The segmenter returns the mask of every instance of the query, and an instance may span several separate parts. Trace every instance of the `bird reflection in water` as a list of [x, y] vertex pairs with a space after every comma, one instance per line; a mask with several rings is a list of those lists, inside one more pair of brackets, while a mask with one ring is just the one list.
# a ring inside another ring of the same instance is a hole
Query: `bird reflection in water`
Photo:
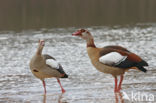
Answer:
[[[62, 94], [58, 95], [58, 103], [69, 103], [65, 101], [61, 101], [63, 97], [63, 94], [65, 93], [60, 93]], [[43, 96], [43, 103], [46, 103], [47, 99], [47, 95], [45, 93]]]
[[124, 103], [124, 101], [123, 96], [121, 92], [115, 93], [114, 91], [115, 96], [115, 100], [116, 102], [114, 103]]
[[43, 103], [46, 103], [46, 94], [44, 94], [43, 97]]

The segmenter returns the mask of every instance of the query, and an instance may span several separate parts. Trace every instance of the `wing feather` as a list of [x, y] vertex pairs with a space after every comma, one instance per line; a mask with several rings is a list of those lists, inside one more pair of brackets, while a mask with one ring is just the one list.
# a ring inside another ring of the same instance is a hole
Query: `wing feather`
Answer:
[[62, 74], [66, 74], [63, 69], [63, 68], [60, 63], [56, 61], [56, 59], [49, 55], [45, 54], [42, 56], [44, 56], [46, 63], [50, 68], [55, 69], [61, 73]]
[[101, 50], [99, 54], [100, 56], [99, 60], [100, 62], [105, 64], [111, 66], [117, 67], [125, 69], [127, 68], [136, 67], [140, 70], [144, 72], [148, 71], [144, 68], [144, 66], [148, 66], [148, 63], [145, 61], [140, 57], [134, 53], [131, 52], [127, 50], [127, 49], [120, 46], [107, 46], [105, 47]]
[[123, 56], [117, 52], [111, 52], [107, 54], [100, 57], [99, 60], [100, 62], [105, 64], [108, 65], [114, 65], [119, 64], [127, 58], [127, 56]]
[[46, 65], [47, 64], [53, 68], [58, 69], [59, 69], [59, 63], [55, 60], [51, 59], [47, 59], [46, 61]]

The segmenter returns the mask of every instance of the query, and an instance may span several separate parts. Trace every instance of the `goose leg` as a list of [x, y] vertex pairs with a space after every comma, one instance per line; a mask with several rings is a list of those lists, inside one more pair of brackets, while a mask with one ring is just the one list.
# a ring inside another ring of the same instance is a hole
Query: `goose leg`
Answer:
[[60, 80], [58, 79], [60, 78], [56, 78], [58, 83], [59, 83], [60, 87], [61, 87], [62, 93], [65, 93], [65, 91], [61, 84]]
[[42, 80], [43, 85], [44, 89], [44, 93], [46, 94], [46, 85], [44, 80]]
[[121, 89], [121, 87], [123, 80], [124, 76], [122, 74], [120, 77], [119, 87], [118, 85], [118, 91], [122, 90]]
[[118, 85], [117, 87], [118, 81], [116, 76], [115, 78], [115, 85], [114, 92], [118, 92]]

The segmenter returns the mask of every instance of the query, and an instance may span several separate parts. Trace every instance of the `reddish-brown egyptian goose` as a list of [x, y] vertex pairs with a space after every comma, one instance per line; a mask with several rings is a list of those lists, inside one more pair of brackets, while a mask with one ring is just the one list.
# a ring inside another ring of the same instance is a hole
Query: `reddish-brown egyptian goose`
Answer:
[[[147, 62], [146, 62], [137, 55], [127, 50], [127, 49], [120, 46], [108, 46], [101, 48], [97, 48], [94, 43], [94, 40], [91, 34], [91, 33], [84, 29], [81, 29], [71, 35], [82, 37], [81, 38], [85, 40], [86, 40], [87, 44], [87, 51], [90, 59], [92, 63], [95, 67], [95, 68], [101, 72], [111, 74], [115, 79], [115, 86], [114, 91], [116, 92], [120, 92], [121, 88], [122, 80], [123, 82], [124, 73], [129, 69], [138, 69], [144, 72], [148, 71], [144, 68], [144, 66], [148, 66]], [[120, 81], [118, 86], [117, 76], [120, 75]]]
[[46, 87], [44, 79], [47, 78], [55, 77], [61, 88], [63, 94], [65, 91], [62, 86], [60, 82], [59, 78], [68, 78], [68, 76], [64, 71], [62, 67], [56, 60], [56, 59], [49, 55], [45, 54], [43, 56], [42, 51], [45, 44], [44, 40], [39, 40], [39, 45], [35, 55], [32, 58], [30, 62], [30, 68], [32, 73], [43, 82], [43, 84], [45, 95], [46, 93]]

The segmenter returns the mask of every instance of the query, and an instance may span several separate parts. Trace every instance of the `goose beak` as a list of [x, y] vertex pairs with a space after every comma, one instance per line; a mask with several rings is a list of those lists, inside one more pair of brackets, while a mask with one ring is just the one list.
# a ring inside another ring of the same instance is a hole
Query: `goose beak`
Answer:
[[72, 36], [80, 36], [82, 32], [79, 30], [78, 31], [72, 34]]

